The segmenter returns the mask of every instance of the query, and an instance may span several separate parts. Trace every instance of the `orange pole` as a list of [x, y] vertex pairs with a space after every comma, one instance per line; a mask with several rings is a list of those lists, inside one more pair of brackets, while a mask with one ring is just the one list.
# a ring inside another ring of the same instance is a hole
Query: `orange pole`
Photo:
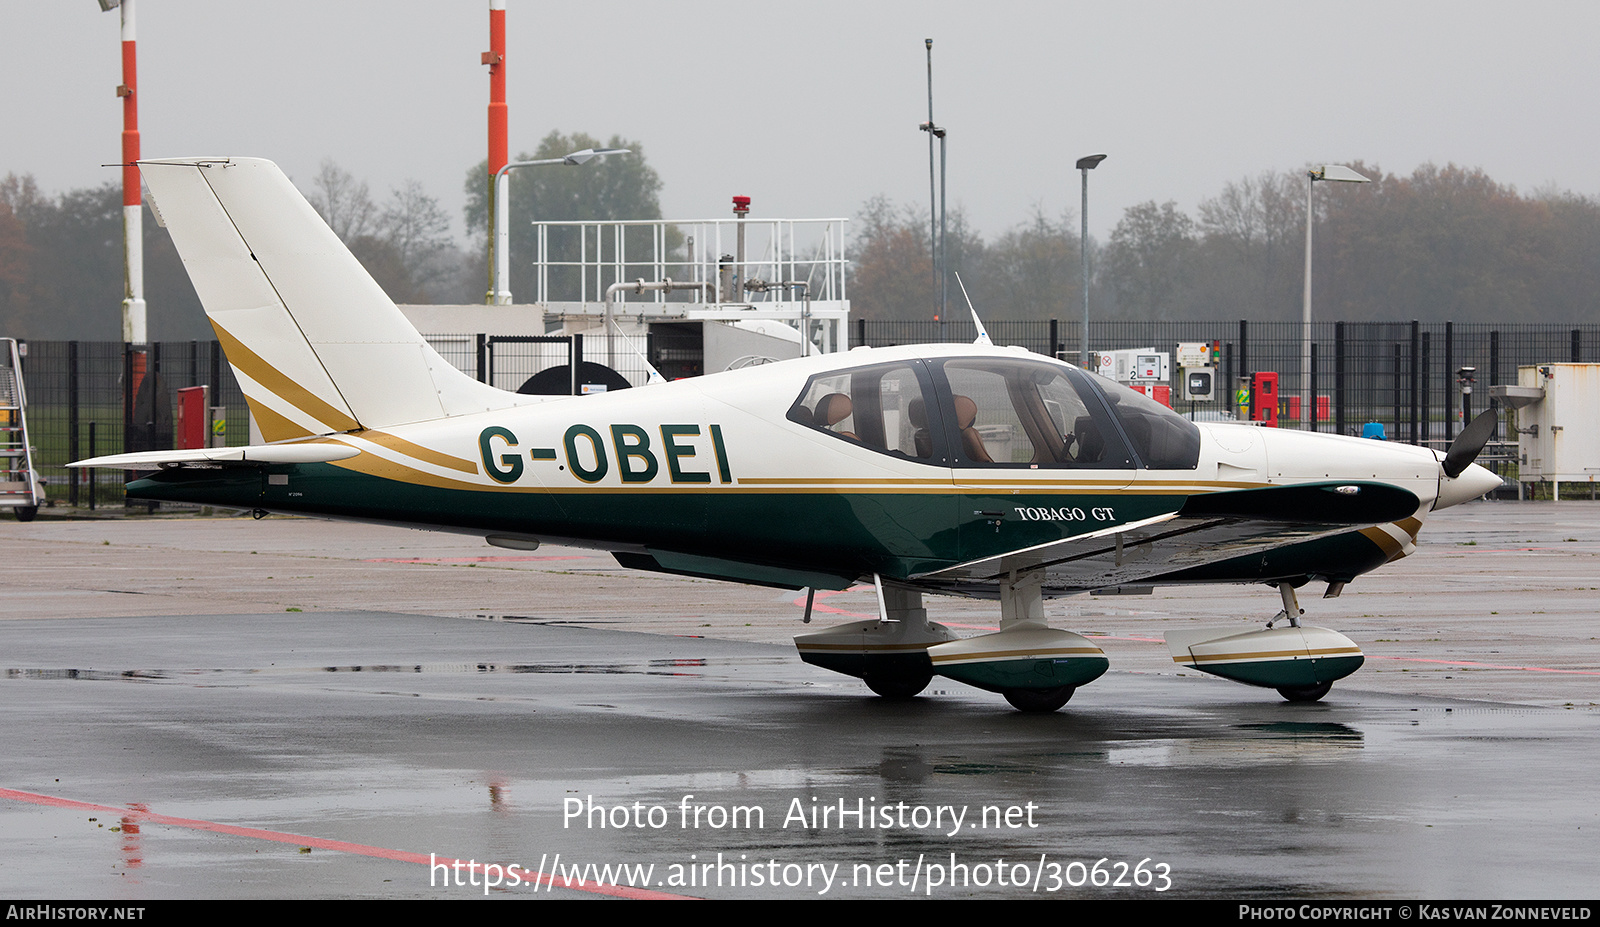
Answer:
[[118, 90], [123, 99], [124, 128], [121, 136], [123, 173], [123, 206], [141, 206], [141, 178], [135, 163], [140, 158], [140, 142], [138, 126], [136, 89], [136, 43], [132, 38], [122, 41], [123, 86]]
[[506, 101], [505, 40], [505, 17], [504, 0], [491, 0], [490, 19], [490, 36], [491, 50], [484, 58], [490, 69], [490, 86], [491, 98], [488, 110], [488, 174], [492, 178], [496, 172], [508, 162], [508, 110]]
[[490, 0], [490, 51], [481, 54], [482, 63], [489, 66], [491, 99], [488, 108], [487, 204], [488, 280], [486, 303], [493, 304], [495, 299], [494, 282], [496, 227], [496, 174], [508, 161], [508, 109], [506, 101], [505, 40], [505, 0]]
[[137, 85], [134, 0], [123, 0], [120, 5], [123, 82], [116, 90], [123, 101], [124, 128], [121, 137], [123, 187], [123, 207], [125, 286], [122, 310], [124, 342], [143, 343], [147, 340], [147, 309], [143, 293], [142, 220], [142, 178], [135, 163], [141, 157], [137, 115]]

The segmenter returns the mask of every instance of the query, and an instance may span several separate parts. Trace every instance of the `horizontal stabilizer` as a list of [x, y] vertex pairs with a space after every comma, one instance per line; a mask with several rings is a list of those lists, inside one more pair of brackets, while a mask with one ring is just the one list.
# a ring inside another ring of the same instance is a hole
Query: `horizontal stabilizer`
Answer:
[[68, 468], [103, 468], [137, 470], [150, 470], [173, 467], [199, 465], [244, 465], [291, 464], [330, 462], [351, 458], [361, 453], [358, 449], [345, 445], [329, 443], [295, 444], [154, 451], [105, 456], [69, 463]]

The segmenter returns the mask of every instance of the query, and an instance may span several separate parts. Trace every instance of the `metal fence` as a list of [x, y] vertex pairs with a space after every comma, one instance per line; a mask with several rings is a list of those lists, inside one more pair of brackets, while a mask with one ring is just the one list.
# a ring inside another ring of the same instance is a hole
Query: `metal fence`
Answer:
[[[1457, 370], [1476, 367], [1472, 412], [1489, 407], [1488, 386], [1515, 383], [1517, 366], [1562, 362], [1600, 362], [1600, 325], [1472, 324], [1397, 322], [1324, 322], [1313, 325], [1312, 390], [1327, 402], [1313, 405], [1301, 419], [1279, 418], [1282, 426], [1358, 435], [1366, 422], [1382, 423], [1391, 439], [1443, 447], [1458, 433], [1464, 416]], [[170, 393], [187, 386], [210, 386], [210, 405], [225, 409], [225, 444], [248, 444], [248, 415], [243, 396], [217, 342], [171, 342], [131, 347], [118, 342], [28, 342], [23, 369], [30, 404], [27, 413], [38, 466], [52, 500], [78, 505], [120, 505], [124, 471], [72, 471], [64, 464], [92, 456], [155, 448], [141, 442], [172, 440], [161, 428], [161, 408], [171, 409]], [[1301, 327], [1298, 322], [1101, 322], [1092, 324], [1089, 348], [1094, 352], [1140, 347], [1170, 352], [1180, 342], [1221, 341], [1220, 383], [1225, 386], [1258, 371], [1278, 372], [1281, 397], [1301, 395]], [[526, 376], [569, 361], [571, 347], [553, 344], [486, 345], [484, 335], [428, 336], [446, 359], [471, 376], [515, 389]], [[895, 322], [857, 319], [852, 331], [853, 343], [877, 346], [974, 340], [976, 330], [970, 321]], [[1039, 320], [987, 322], [992, 341], [1075, 360], [1080, 349], [1078, 322]], [[158, 399], [141, 407], [125, 384], [148, 380]], [[1224, 389], [1216, 402], [1200, 405], [1195, 411], [1229, 409], [1235, 400]], [[590, 361], [596, 359], [597, 344], [579, 348]], [[655, 345], [644, 348], [653, 356], [665, 349]], [[1514, 439], [1503, 427], [1496, 440]]]
[[[193, 386], [209, 386], [209, 405], [225, 408], [225, 432], [217, 438], [231, 446], [248, 443], [248, 414], [243, 397], [218, 342], [168, 342], [135, 347], [118, 342], [29, 341], [23, 367], [29, 402], [27, 412], [30, 434], [36, 449], [35, 461], [52, 500], [83, 506], [120, 505], [123, 501], [124, 470], [67, 470], [69, 461], [133, 450], [160, 449], [144, 445], [171, 446], [171, 397], [176, 389]], [[140, 408], [137, 388], [149, 380], [146, 395], [161, 398]], [[136, 390], [123, 388], [131, 382]]]

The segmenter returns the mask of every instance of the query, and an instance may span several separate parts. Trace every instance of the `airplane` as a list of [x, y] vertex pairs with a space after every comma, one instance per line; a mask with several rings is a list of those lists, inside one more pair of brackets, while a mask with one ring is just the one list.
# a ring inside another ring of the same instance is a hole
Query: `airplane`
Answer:
[[[72, 464], [152, 472], [127, 484], [127, 497], [377, 522], [473, 534], [498, 547], [526, 551], [551, 542], [608, 551], [622, 567], [806, 591], [808, 623], [815, 592], [872, 584], [879, 616], [796, 636], [803, 661], [858, 678], [883, 698], [912, 698], [937, 674], [998, 693], [1022, 712], [1054, 712], [1109, 667], [1105, 653], [1089, 638], [1048, 625], [1044, 599], [1088, 592], [1136, 592], [1176, 584], [1265, 584], [1277, 588], [1283, 608], [1263, 627], [1168, 633], [1174, 663], [1277, 692], [1290, 701], [1317, 701], [1365, 660], [1357, 644], [1334, 630], [1303, 625], [1296, 590], [1316, 580], [1334, 597], [1354, 578], [1410, 553], [1428, 513], [1480, 497], [1501, 480], [1474, 461], [1496, 424], [1492, 412], [1474, 420], [1446, 453], [1395, 443], [1234, 423], [1193, 423], [1139, 393], [1050, 357], [986, 344], [863, 348], [588, 396], [542, 397], [503, 392], [457, 371], [428, 345], [274, 163], [253, 158], [188, 158], [138, 163], [246, 398], [263, 443], [250, 446], [121, 454]], [[997, 600], [999, 630], [965, 639], [928, 617], [924, 594]]]

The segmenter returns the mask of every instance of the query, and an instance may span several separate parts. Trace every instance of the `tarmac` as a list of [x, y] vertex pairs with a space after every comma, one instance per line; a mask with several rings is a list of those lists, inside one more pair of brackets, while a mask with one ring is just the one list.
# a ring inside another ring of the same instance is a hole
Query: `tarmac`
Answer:
[[[1301, 590], [1306, 622], [1340, 629], [1364, 648], [1368, 664], [1313, 706], [1175, 667], [1160, 637], [1176, 627], [1260, 625], [1280, 606], [1270, 587], [1164, 588], [1149, 596], [1076, 597], [1046, 603], [1052, 624], [1097, 638], [1112, 668], [1055, 715], [1019, 715], [994, 695], [941, 679], [909, 704], [878, 701], [858, 681], [800, 664], [791, 645], [805, 602], [798, 593], [623, 570], [608, 555], [569, 547], [507, 552], [470, 537], [310, 519], [176, 516], [0, 520], [0, 693], [6, 752], [0, 760], [0, 895], [60, 899], [610, 897], [1588, 899], [1600, 885], [1595, 749], [1600, 731], [1600, 504], [1477, 502], [1431, 515], [1414, 554], [1358, 579], [1334, 600]], [[994, 603], [928, 597], [929, 615], [966, 634], [995, 627]], [[819, 595], [812, 628], [874, 614], [870, 589]]]

